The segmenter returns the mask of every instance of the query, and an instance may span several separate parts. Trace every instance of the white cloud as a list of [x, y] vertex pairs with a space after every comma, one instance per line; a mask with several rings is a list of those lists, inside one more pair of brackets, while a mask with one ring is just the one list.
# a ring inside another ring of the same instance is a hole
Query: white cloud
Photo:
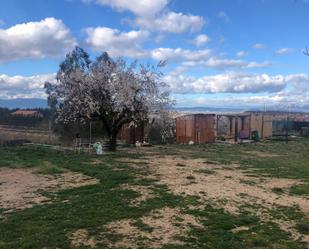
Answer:
[[173, 93], [242, 93], [259, 93], [266, 92], [270, 93], [274, 92], [278, 92], [284, 89], [290, 82], [288, 76], [278, 75], [273, 76], [266, 74], [262, 74], [240, 73], [230, 72], [228, 73], [220, 74], [200, 77], [200, 78], [176, 74], [166, 75], [165, 80], [170, 86]]
[[12, 98], [10, 97], [19, 98], [45, 98], [46, 96], [44, 92], [44, 83], [47, 81], [51, 82], [55, 82], [55, 74], [49, 74], [30, 76], [19, 76], [21, 75], [13, 76], [9, 76], [4, 74], [0, 76], [0, 98]]
[[276, 56], [277, 55], [285, 55], [290, 53], [294, 50], [291, 48], [281, 48], [275, 51]]
[[93, 48], [94, 50], [99, 51], [108, 51], [111, 55], [116, 56], [142, 57], [145, 56], [145, 51], [141, 48], [141, 44], [148, 38], [149, 34], [147, 31], [135, 31], [135, 30], [127, 32], [122, 32], [118, 30], [105, 27], [98, 27], [94, 28], [89, 28], [85, 29], [86, 36], [86, 44]]
[[171, 0], [141, 0], [137, 1], [127, 0], [86, 0], [86, 2], [95, 2], [98, 4], [103, 5], [107, 5], [119, 11], [129, 11], [133, 13], [138, 16], [150, 17], [154, 17], [155, 15], [163, 10], [169, 2]]
[[258, 49], [264, 49], [267, 47], [265, 45], [260, 43], [257, 43], [253, 45], [253, 48]]
[[192, 42], [194, 42], [192, 43], [199, 47], [202, 46], [210, 41], [210, 39], [207, 35], [203, 34], [198, 35]]
[[272, 65], [271, 62], [267, 61], [261, 62], [263, 63], [256, 62], [252, 61], [254, 62], [248, 62], [248, 64], [244, 67], [247, 68], [266, 68], [271, 66]]
[[240, 58], [243, 57], [247, 56], [249, 54], [245, 51], [240, 51], [236, 53], [236, 56]]
[[291, 83], [293, 87], [293, 91], [295, 92], [304, 93], [309, 93], [308, 84], [309, 86], [309, 75], [305, 74], [292, 74], [287, 76], [287, 80]]
[[167, 11], [167, 6], [170, 0], [141, 0], [137, 1], [127, 0], [83, 0], [84, 2], [89, 3], [94, 2], [101, 5], [105, 5], [109, 6], [118, 11], [129, 11], [133, 13], [136, 18], [128, 22], [134, 25], [150, 31], [161, 32], [181, 33], [183, 32], [190, 31], [194, 32], [200, 30], [206, 23], [203, 17], [189, 14], [178, 13], [171, 11]]
[[180, 48], [156, 48], [149, 50], [142, 48], [142, 43], [149, 38], [149, 32], [140, 30], [138, 31], [133, 30], [128, 32], [122, 32], [118, 30], [105, 27], [97, 27], [95, 28], [87, 28], [83, 31], [87, 34], [86, 35], [85, 43], [89, 46], [96, 51], [105, 51], [109, 53], [114, 56], [120, 56], [136, 58], [151, 58], [155, 60], [163, 60], [174, 61], [178, 60], [182, 61], [184, 60], [197, 61], [205, 59], [209, 57], [211, 53], [210, 49], [193, 50], [189, 50]]
[[224, 94], [219, 97], [215, 95], [189, 95], [181, 94], [177, 95], [175, 99], [176, 103], [180, 106], [189, 106], [193, 107], [198, 106], [202, 106], [207, 107], [211, 106], [229, 108], [241, 108], [245, 111], [254, 107], [263, 109], [265, 105], [266, 110], [272, 110], [276, 111], [281, 110], [286, 110], [292, 107], [294, 111], [304, 110], [308, 111], [308, 107], [309, 101], [309, 95], [305, 96], [287, 94], [279, 92], [280, 93], [264, 94], [256, 94], [252, 96], [247, 96], [244, 94]]
[[181, 13], [171, 12], [152, 18], [138, 17], [134, 20], [134, 24], [140, 27], [151, 31], [155, 31], [175, 33], [182, 33], [188, 31], [196, 32], [200, 30], [204, 26], [206, 22], [202, 17], [194, 15], [188, 15]]
[[196, 50], [187, 50], [180, 48], [173, 49], [171, 48], [157, 48], [150, 51], [150, 55], [153, 59], [158, 60], [183, 60], [196, 61], [201, 60], [207, 58], [211, 54], [211, 50], [210, 49]]
[[230, 22], [230, 18], [229, 17], [224, 11], [221, 11], [217, 13], [217, 17], [227, 22]]
[[221, 69], [232, 68], [232, 67], [241, 68], [261, 68], [270, 66], [270, 63], [268, 62], [256, 63], [258, 62], [248, 62], [241, 60], [227, 59], [223, 59], [211, 58], [203, 64], [205, 65], [203, 66]]
[[71, 36], [70, 31], [63, 23], [62, 21], [54, 18], [47, 18], [38, 22], [30, 22], [16, 25], [6, 29], [0, 29], [0, 62], [4, 62], [27, 58], [36, 58], [55, 57], [62, 56], [76, 45], [76, 40]]
[[195, 67], [200, 66], [208, 68], [213, 68], [223, 70], [231, 68], [245, 69], [256, 68], [264, 68], [268, 67], [272, 64], [271, 63], [266, 61], [260, 63], [253, 61], [249, 62], [241, 60], [216, 58], [217, 57], [211, 57], [206, 60], [192, 61], [187, 61], [183, 62], [181, 66], [184, 67]]

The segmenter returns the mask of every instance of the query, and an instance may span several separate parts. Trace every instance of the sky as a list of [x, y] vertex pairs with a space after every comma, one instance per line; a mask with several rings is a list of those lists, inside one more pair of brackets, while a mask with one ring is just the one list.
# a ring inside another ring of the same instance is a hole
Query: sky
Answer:
[[115, 58], [120, 56], [129, 61], [136, 59], [143, 63], [155, 64], [162, 60], [166, 60], [167, 64], [164, 70], [164, 80], [170, 87], [171, 95], [177, 106], [186, 107], [200, 106], [223, 107], [262, 106], [288, 108], [292, 106], [309, 106], [309, 57], [304, 54], [305, 49], [309, 44], [309, 0], [91, 0], [1, 0], [0, 7], [0, 99], [27, 98], [46, 98], [43, 87], [45, 81], [53, 81], [60, 63], [68, 52], [78, 45], [83, 48], [94, 58], [105, 51]]

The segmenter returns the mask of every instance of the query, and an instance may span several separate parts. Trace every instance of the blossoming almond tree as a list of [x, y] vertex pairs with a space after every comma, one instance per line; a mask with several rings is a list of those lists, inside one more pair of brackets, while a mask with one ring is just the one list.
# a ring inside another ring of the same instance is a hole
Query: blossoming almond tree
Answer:
[[115, 60], [110, 57], [107, 53], [104, 53], [93, 61], [90, 61], [89, 56], [82, 48], [76, 47], [72, 52], [68, 53], [64, 61], [60, 64], [60, 68], [57, 74], [57, 83], [46, 82], [45, 87], [49, 104], [56, 112], [58, 122], [69, 123], [79, 121], [98, 119], [102, 122], [109, 139], [109, 150], [113, 151], [116, 150], [116, 141], [117, 135], [123, 125], [132, 122], [145, 122], [148, 118], [149, 114], [164, 112], [170, 103], [168, 88], [162, 80], [162, 74], [159, 69], [164, 63], [160, 62], [157, 66], [145, 65], [139, 65], [135, 62], [128, 65], [125, 60], [120, 58]]

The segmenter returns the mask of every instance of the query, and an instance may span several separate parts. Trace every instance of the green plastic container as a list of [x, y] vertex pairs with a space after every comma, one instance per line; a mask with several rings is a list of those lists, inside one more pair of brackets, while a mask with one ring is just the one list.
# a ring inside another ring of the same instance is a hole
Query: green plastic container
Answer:
[[261, 140], [260, 139], [258, 131], [252, 131], [251, 134], [252, 140], [257, 141]]

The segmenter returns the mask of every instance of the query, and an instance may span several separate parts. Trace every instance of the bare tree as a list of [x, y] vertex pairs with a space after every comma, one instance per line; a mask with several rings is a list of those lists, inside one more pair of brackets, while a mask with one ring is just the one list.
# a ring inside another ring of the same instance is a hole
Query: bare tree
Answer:
[[132, 122], [141, 122], [146, 121], [150, 113], [158, 113], [167, 108], [170, 102], [166, 84], [162, 80], [162, 74], [159, 69], [165, 63], [160, 63], [156, 66], [146, 65], [139, 65], [135, 62], [129, 65], [122, 59], [113, 60], [106, 52], [91, 62], [88, 55], [83, 49], [76, 47], [71, 53], [67, 54], [66, 59], [60, 64], [60, 68], [57, 74], [57, 83], [53, 84], [48, 82], [45, 83], [46, 92], [48, 95], [48, 101], [57, 113], [57, 122], [69, 123], [94, 119], [98, 119], [102, 122], [109, 139], [109, 149], [112, 151], [116, 149], [116, 141], [117, 135], [123, 125]]

